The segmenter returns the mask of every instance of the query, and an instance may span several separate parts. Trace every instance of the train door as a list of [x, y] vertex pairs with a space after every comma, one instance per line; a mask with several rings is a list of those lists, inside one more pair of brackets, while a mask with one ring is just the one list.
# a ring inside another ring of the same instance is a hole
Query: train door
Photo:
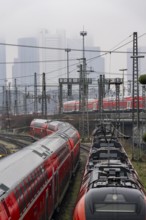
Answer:
[[95, 101], [93, 104], [93, 111], [97, 110], [97, 103]]
[[76, 106], [76, 110], [78, 113], [79, 109], [79, 103], [77, 103]]
[[132, 102], [131, 101], [127, 101], [127, 110], [130, 109], [131, 109]]

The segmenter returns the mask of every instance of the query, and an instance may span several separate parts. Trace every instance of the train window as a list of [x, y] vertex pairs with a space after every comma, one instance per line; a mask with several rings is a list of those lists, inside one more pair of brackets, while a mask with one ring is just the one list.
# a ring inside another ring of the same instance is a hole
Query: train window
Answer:
[[31, 189], [31, 198], [35, 197], [34, 196], [34, 187], [33, 180], [34, 182], [32, 175], [30, 175], [29, 178]]
[[21, 197], [20, 197], [22, 205], [22, 206], [23, 211], [26, 207], [25, 192], [24, 194], [25, 191], [23, 183], [20, 185], [20, 189]]
[[31, 174], [32, 180], [33, 187], [32, 185], [33, 189], [32, 190], [33, 192], [33, 198], [35, 196], [36, 192], [36, 181], [34, 172]]
[[28, 193], [27, 188], [25, 183], [23, 181], [21, 187], [24, 197], [24, 200], [27, 206], [28, 202], [28, 195], [27, 197]]
[[20, 186], [19, 185], [16, 189], [15, 193], [18, 203], [20, 209], [20, 213], [22, 213], [25, 207], [24, 200], [23, 192], [22, 191]]
[[114, 212], [118, 213], [116, 212], [129, 213], [135, 213], [136, 211], [136, 204], [130, 204], [114, 203], [102, 203], [98, 204], [94, 204], [94, 212]]
[[35, 174], [36, 184], [36, 190], [38, 193], [39, 189], [39, 180], [38, 182], [39, 179], [38, 170], [39, 169], [35, 170]]
[[41, 189], [44, 183], [44, 180], [42, 174], [40, 177], [40, 187]]
[[37, 183], [37, 190], [40, 191], [40, 185], [41, 187], [40, 182], [40, 176], [38, 176]]
[[48, 179], [46, 169], [43, 174], [44, 182], [44, 184], [47, 180]]
[[127, 109], [130, 109], [131, 107], [131, 101], [128, 101], [127, 104]]
[[31, 201], [32, 197], [32, 188], [31, 177], [29, 176], [27, 180], [29, 182], [27, 183], [29, 187], [29, 196]]
[[28, 203], [31, 201], [31, 192], [30, 194], [31, 190], [28, 179], [26, 179], [25, 182], [27, 189], [27, 195], [26, 195]]
[[17, 187], [14, 192], [17, 200], [19, 200], [19, 191]]
[[36, 193], [36, 186], [35, 182], [36, 184], [35, 178], [35, 174], [33, 173], [31, 174], [33, 182], [33, 186], [34, 196]]

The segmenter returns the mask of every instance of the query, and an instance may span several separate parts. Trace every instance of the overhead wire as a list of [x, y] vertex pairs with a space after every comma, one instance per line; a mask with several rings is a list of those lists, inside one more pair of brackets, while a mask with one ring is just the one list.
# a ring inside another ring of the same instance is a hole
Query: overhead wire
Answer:
[[[84, 51], [99, 52], [104, 52], [104, 54], [99, 55], [95, 57], [88, 59], [87, 62], [89, 62], [94, 59], [96, 59], [102, 56], [104, 56], [108, 54], [115, 53], [115, 52], [118, 53], [132, 53], [127, 51], [126, 52], [124, 51], [115, 51], [127, 45], [132, 42], [134, 41], [132, 40], [130, 41], [124, 44], [123, 43], [120, 47], [119, 45], [125, 41], [125, 40], [122, 41], [110, 50], [108, 51], [98, 50], [100, 51], [96, 50], [86, 50]], [[28, 63], [32, 63], [49, 62], [64, 62], [67, 60], [46, 60], [44, 61], [27, 61], [11, 62], [0, 62], [0, 64], [12, 64], [16, 63], [14, 64]], [[11, 46], [16, 46], [27, 47], [43, 49], [51, 49], [60, 50], [64, 50], [64, 48], [55, 48], [41, 47], [21, 45], [7, 44], [4, 45]], [[60, 69], [48, 72], [45, 74], [52, 74], [52, 73], [63, 69], [67, 67], [62, 67], [64, 68], [60, 68]], [[75, 49], [71, 49], [74, 51], [81, 51], [83, 50]], [[21, 76], [20, 77], [16, 77], [16, 78], [29, 77], [27, 76]], [[70, 67], [73, 66], [77, 65], [77, 63], [70, 65]], [[70, 61], [74, 61], [76, 59], [70, 59]], [[74, 70], [70, 71], [70, 73], [77, 69], [76, 67]], [[145, 35], [144, 33], [143, 35], [139, 36], [141, 37]], [[145, 54], [146, 52], [141, 52], [139, 53], [143, 53]], [[63, 74], [61, 75], [63, 75], [67, 74], [65, 73]], [[3, 45], [1, 42], [0, 45]], [[41, 75], [43, 74], [39, 74], [37, 75]], [[31, 76], [35, 76], [33, 75], [31, 75]], [[131, 34], [130, 37], [132, 36]], [[29, 76], [30, 78], [30, 74]], [[0, 80], [2, 80], [1, 78]], [[30, 106], [30, 103], [29, 104]]]
[[[89, 50], [85, 49], [85, 51], [90, 52], [104, 52], [104, 53], [94, 57], [88, 59], [87, 62], [88, 63], [92, 60], [93, 60], [106, 55], [109, 54], [117, 52], [118, 53], [131, 53], [133, 52], [125, 51], [116, 51], [119, 49], [127, 45], [132, 42], [134, 41], [132, 40], [130, 41], [125, 43], [120, 46], [119, 45], [133, 35], [131, 35], [127, 37], [127, 38], [123, 40], [115, 46], [110, 50]], [[10, 46], [25, 47], [37, 49], [46, 49], [57, 50], [61, 50], [65, 51], [66, 48], [47, 47], [34, 46], [30, 45], [28, 45], [12, 44], [8, 43], [0, 43], [0, 45]], [[18, 64], [23, 63], [29, 63], [46, 62], [58, 62], [67, 61], [65, 60], [49, 60], [45, 61], [28, 61], [10, 62], [0, 62], [0, 64], [12, 64], [14, 63]], [[46, 74], [53, 74], [51, 73], [56, 72], [62, 70], [66, 68], [66, 65], [65, 67], [57, 69], [52, 71], [46, 72]], [[28, 75], [30, 76], [25, 76], [15, 77], [18, 78], [24, 78], [32, 76], [35, 76], [33, 75]], [[82, 51], [82, 49], [71, 49], [71, 51]], [[144, 33], [137, 38], [139, 38], [143, 37], [146, 33]], [[74, 63], [76, 64], [69, 65], [69, 67], [77, 65], [79, 63]], [[78, 69], [76, 68], [72, 70], [71, 69], [70, 73]], [[70, 61], [73, 61], [77, 59], [75, 59], [70, 59]], [[141, 53], [146, 54], [146, 52], [138, 52]], [[51, 77], [51, 79], [53, 78], [57, 78], [55, 77]], [[5, 79], [0, 79], [0, 80], [4, 80]], [[41, 75], [43, 74], [39, 74], [37, 75]], [[13, 78], [9, 78], [7, 79], [11, 79]], [[65, 72], [64, 74], [61, 75], [65, 75]], [[120, 47], [117, 47], [118, 46]]]
[[[30, 48], [39, 49], [43, 49], [58, 50], [65, 51], [66, 49], [67, 48], [52, 47], [42, 46], [38, 46], [34, 45], [36, 46], [30, 45], [18, 44], [6, 43], [2, 43], [1, 41], [0, 45], [2, 46], [6, 46], [21, 47]], [[110, 53], [108, 52], [117, 53], [127, 53], [127, 51], [120, 51], [112, 50], [114, 51], [110, 50], [97, 50], [89, 49], [85, 49], [85, 51], [90, 52], [105, 52]], [[82, 51], [82, 49], [79, 49], [71, 48], [71, 51]], [[140, 38], [144, 36], [145, 34], [146, 36], [146, 33], [145, 33], [141, 35], [137, 38]], [[125, 45], [131, 42], [133, 41], [131, 41], [125, 44]], [[120, 49], [121, 47], [117, 48], [115, 49]], [[128, 36], [130, 37], [133, 35]], [[120, 44], [122, 42], [121, 40]], [[125, 41], [124, 39], [123, 41]]]
[[[63, 60], [48, 60], [34, 61], [21, 61], [7, 62], [0, 62], [0, 66], [2, 64], [7, 64], [5, 65], [10, 64], [27, 64], [31, 63], [29, 64], [34, 63], [44, 63], [59, 62], [64, 62], [68, 61], [65, 59]], [[77, 59], [70, 59], [70, 61], [74, 61]]]
[[[106, 52], [104, 53], [99, 55], [91, 58], [89, 59], [88, 60], [88, 61], [93, 60], [100, 57], [105, 56], [105, 55], [117, 52], [118, 53], [125, 53], [130, 54], [134, 52], [126, 51], [115, 51], [133, 42], [133, 40], [129, 41], [124, 44], [123, 44], [120, 46], [118, 46], [130, 37], [132, 36], [132, 34], [130, 35], [126, 38], [116, 45], [111, 49], [107, 51], [102, 51], [102, 50], [98, 52]], [[142, 51], [137, 52], [140, 54], [146, 54], [146, 52]], [[146, 33], [143, 34], [138, 37], [139, 38], [140, 38], [146, 35]]]

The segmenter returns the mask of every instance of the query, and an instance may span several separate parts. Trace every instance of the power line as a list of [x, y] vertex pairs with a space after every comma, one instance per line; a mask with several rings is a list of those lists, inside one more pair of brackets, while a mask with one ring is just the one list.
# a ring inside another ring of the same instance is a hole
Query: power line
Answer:
[[[68, 61], [65, 59], [63, 60], [46, 60], [42, 61], [44, 60], [40, 61], [20, 61], [14, 62], [16, 61], [12, 62], [0, 62], [0, 64], [23, 64], [27, 63], [25, 64], [32, 63], [41, 63], [54, 62], [64, 62]], [[70, 61], [74, 61], [77, 59], [70, 59]]]
[[114, 50], [115, 49], [124, 42], [128, 39], [130, 38], [128, 37], [132, 37], [132, 34], [130, 35], [120, 42], [114, 46], [111, 50]]
[[[7, 46], [19, 47], [32, 48], [37, 49], [41, 49], [58, 50], [65, 51], [66, 48], [52, 47], [35, 46], [29, 45], [17, 44], [5, 43], [0, 43], [0, 45]], [[127, 53], [127, 51], [123, 51], [109, 50], [97, 50], [89, 49], [85, 49], [86, 52], [97, 52], [112, 53]], [[81, 49], [72, 49], [71, 47], [71, 51], [77, 51], [81, 52], [83, 50]], [[115, 49], [119, 49], [124, 46], [132, 42], [133, 41], [129, 41], [129, 42], [123, 45], [118, 48]], [[139, 38], [143, 37], [146, 33], [145, 33], [140, 36], [139, 37]], [[146, 53], [145, 51], [144, 53]]]
[[[102, 51], [102, 50], [99, 52], [104, 52], [104, 54], [101, 54], [92, 58], [88, 59], [88, 63], [90, 60], [93, 60], [100, 57], [104, 56], [108, 54], [115, 53], [122, 53], [131, 54], [134, 52], [130, 51], [132, 52], [128, 51], [124, 52], [126, 51], [115, 51], [133, 42], [133, 38], [132, 40], [127, 42], [124, 44], [123, 44], [120, 46], [118, 46], [130, 37], [134, 35], [130, 35], [125, 39], [123, 40], [111, 49], [112, 50], [106, 51]], [[139, 38], [140, 38], [146, 35], [146, 33], [143, 34], [138, 37]], [[146, 52], [138, 52], [138, 54], [146, 54]]]
[[[125, 46], [132, 42], [133, 41], [130, 41], [118, 47], [115, 47], [117, 46], [121, 44], [121, 43], [125, 41], [124, 39], [123, 41], [122, 41], [114, 47], [115, 48], [114, 50], [112, 49], [107, 51], [101, 50], [86, 50], [85, 48], [85, 51], [90, 52], [103, 52], [105, 53], [94, 57], [87, 60], [88, 64], [91, 60], [93, 60], [106, 55], [108, 54], [115, 53], [131, 53], [133, 52], [125, 51], [115, 51]], [[38, 49], [45, 49], [60, 50], [64, 50], [64, 52], [66, 48], [62, 48], [48, 47], [43, 47], [27, 45], [10, 44], [2, 43], [0, 43], [0, 45], [13, 46], [26, 47]], [[17, 63], [15, 64], [24, 63], [30, 63], [47, 62], [58, 62], [67, 61], [65, 60], [49, 60], [45, 61], [27, 61], [11, 62], [0, 62], [0, 64], [12, 64]], [[58, 71], [65, 69], [66, 69], [66, 65], [65, 67], [57, 69], [58, 70], [49, 71], [51, 72], [46, 72], [46, 74], [51, 74]], [[15, 77], [18, 78], [24, 78], [34, 76], [32, 75], [28, 75], [30, 76], [25, 76]], [[70, 49], [73, 51], [83, 51], [80, 49]], [[73, 66], [78, 65], [78, 63], [74, 63], [76, 64], [69, 65], [69, 67]], [[145, 33], [141, 35], [140, 34], [139, 38], [143, 37], [146, 33]], [[140, 54], [146, 54], [146, 52], [137, 52]], [[69, 72], [71, 72], [77, 70], [77, 68], [76, 68]], [[57, 77], [51, 77], [51, 79], [55, 78]], [[69, 59], [72, 60], [76, 60], [74, 59]], [[10, 79], [14, 79], [12, 78], [7, 78]], [[0, 79], [1, 80], [6, 80], [4, 79]], [[43, 74], [39, 74], [37, 75], [41, 75]], [[61, 75], [65, 75], [65, 72], [64, 74]], [[129, 38], [131, 36], [130, 34]]]

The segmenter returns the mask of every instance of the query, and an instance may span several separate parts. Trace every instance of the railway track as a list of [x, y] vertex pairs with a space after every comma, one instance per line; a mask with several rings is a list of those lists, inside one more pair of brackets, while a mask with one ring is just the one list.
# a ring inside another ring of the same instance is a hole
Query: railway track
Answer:
[[88, 154], [90, 150], [90, 145], [88, 144], [84, 144], [82, 143], [80, 148], [84, 151], [86, 151]]
[[1, 158], [9, 154], [10, 153], [9, 149], [6, 148], [4, 144], [0, 144], [0, 158]]
[[79, 166], [75, 175], [72, 179], [72, 181], [66, 194], [64, 199], [63, 200], [58, 213], [57, 210], [53, 216], [52, 220], [72, 220], [73, 211], [76, 203], [77, 198], [79, 191], [82, 178], [84, 172], [84, 168], [86, 163], [89, 152], [90, 146], [90, 144], [81, 144], [80, 159], [80, 161]]
[[31, 142], [31, 143], [37, 141], [38, 139], [29, 135], [16, 134], [10, 133], [0, 133], [0, 138], [2, 136], [6, 136], [11, 138], [18, 139], [26, 141]]
[[20, 135], [5, 133], [1, 133], [0, 136], [0, 155], [3, 155], [0, 157], [7, 156], [9, 154], [10, 154], [24, 148], [25, 147], [32, 143], [36, 141], [37, 139], [34, 138], [28, 135]]

